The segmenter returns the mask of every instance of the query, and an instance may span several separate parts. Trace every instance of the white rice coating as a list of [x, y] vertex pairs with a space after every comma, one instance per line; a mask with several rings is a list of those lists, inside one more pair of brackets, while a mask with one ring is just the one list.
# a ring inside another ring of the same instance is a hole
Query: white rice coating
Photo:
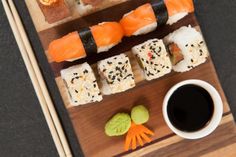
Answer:
[[98, 87], [98, 85], [96, 79], [92, 70], [88, 63], [84, 63], [79, 65], [78, 65], [65, 69], [61, 71], [61, 76], [67, 88], [68, 94], [69, 97], [72, 105], [74, 106], [81, 105], [98, 101], [102, 101], [102, 96]]
[[182, 13], [178, 13], [174, 15], [169, 17], [167, 23], [169, 25], [171, 25], [177, 22], [183, 18], [188, 15], [188, 12], [180, 12]]
[[117, 44], [111, 44], [107, 46], [99, 47], [97, 48], [97, 52], [100, 53], [101, 52], [105, 52], [112, 48], [113, 47], [119, 43], [115, 43]]
[[155, 23], [152, 23], [141, 28], [134, 32], [133, 35], [137, 36], [140, 35], [146, 34], [153, 31], [157, 28], [157, 22], [153, 22]]
[[122, 92], [134, 87], [135, 85], [134, 76], [131, 67], [129, 59], [125, 54], [121, 54], [106, 59], [99, 62], [98, 63], [98, 70], [101, 77], [102, 86], [101, 91], [104, 95], [114, 94], [117, 93]]
[[132, 51], [133, 53], [137, 58], [138, 59], [144, 74], [146, 80], [151, 80], [156, 79], [162, 76], [171, 72], [172, 66], [168, 53], [162, 40], [156, 39], [151, 39], [143, 43], [132, 48]]
[[183, 72], [188, 71], [197, 66], [205, 62], [207, 58], [209, 55], [209, 53], [204, 40], [200, 32], [190, 26], [186, 27], [187, 26], [184, 26], [179, 29], [168, 35], [165, 39], [166, 44], [175, 43], [180, 49], [184, 57], [184, 59], [176, 65], [173, 66], [173, 70], [177, 72]]

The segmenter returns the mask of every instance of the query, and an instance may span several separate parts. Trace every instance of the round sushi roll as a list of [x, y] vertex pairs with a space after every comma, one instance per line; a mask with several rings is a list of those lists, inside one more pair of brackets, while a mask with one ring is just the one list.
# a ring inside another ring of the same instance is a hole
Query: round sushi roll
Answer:
[[68, 61], [73, 61], [79, 59], [84, 58], [88, 55], [95, 53], [103, 52], [107, 51], [114, 46], [118, 44], [122, 40], [123, 36], [123, 30], [120, 24], [116, 22], [104, 22], [97, 25], [87, 28], [83, 29], [78, 32], [77, 31], [70, 33], [59, 39], [57, 39], [53, 41], [49, 44], [48, 52], [52, 60], [53, 61], [57, 62]]
[[147, 3], [124, 15], [120, 22], [124, 30], [125, 36], [139, 35], [148, 33], [156, 29], [158, 25], [162, 25], [167, 23], [171, 24], [177, 21], [185, 16], [189, 13], [194, 11], [193, 3], [192, 0], [178, 0], [180, 1], [172, 0], [160, 0], [162, 1]]
[[173, 70], [177, 72], [183, 72], [188, 71], [197, 66], [205, 62], [209, 54], [209, 53], [203, 38], [200, 32], [190, 26], [186, 27], [185, 25], [167, 36], [164, 40], [169, 49], [172, 58]]

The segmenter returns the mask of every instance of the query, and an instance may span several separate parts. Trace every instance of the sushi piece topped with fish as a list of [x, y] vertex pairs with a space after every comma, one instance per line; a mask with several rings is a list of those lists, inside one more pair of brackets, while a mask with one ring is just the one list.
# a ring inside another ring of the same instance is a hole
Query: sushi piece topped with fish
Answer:
[[147, 3], [135, 9], [124, 15], [120, 22], [124, 30], [125, 36], [139, 35], [148, 33], [156, 29], [158, 25], [162, 25], [168, 23], [168, 24], [172, 24], [176, 22], [188, 14], [194, 11], [194, 7], [193, 2], [192, 0], [166, 0], [156, 1], [154, 0], [150, 2], [152, 3]]
[[106, 59], [98, 62], [98, 70], [101, 77], [102, 86], [101, 91], [104, 95], [114, 94], [117, 93], [122, 92], [134, 87], [135, 86], [134, 75], [132, 71], [129, 59], [125, 54], [121, 54]]
[[70, 33], [59, 39], [57, 39], [53, 41], [49, 44], [48, 52], [52, 60], [53, 61], [57, 62], [68, 61], [72, 61], [83, 58], [94, 53], [98, 53], [107, 51], [114, 46], [118, 44], [122, 40], [123, 36], [123, 30], [120, 24], [116, 22], [105, 22], [86, 28], [83, 29], [78, 32], [77, 31]]
[[175, 23], [186, 16], [190, 13], [194, 12], [194, 5], [193, 0], [164, 0], [164, 2], [166, 6], [168, 14], [168, 17], [167, 24], [171, 25]]
[[151, 39], [147, 41], [132, 48], [132, 53], [137, 57], [139, 64], [143, 71], [144, 76], [146, 80], [151, 80], [156, 79], [167, 74], [171, 72], [172, 66], [169, 56], [168, 52], [167, 52], [164, 44], [162, 40], [156, 39]]
[[73, 106], [81, 105], [94, 102], [98, 102], [102, 100], [102, 96], [97, 83], [96, 79], [92, 70], [88, 63], [83, 63], [83, 64], [70, 67], [61, 71], [61, 76], [67, 89], [68, 94], [70, 101]]
[[207, 58], [209, 55], [209, 53], [204, 40], [203, 37], [200, 32], [190, 26], [186, 27], [185, 25], [167, 36], [164, 40], [170, 52], [172, 58], [173, 70], [177, 72], [183, 72], [188, 71], [197, 66], [205, 62], [206, 62]]

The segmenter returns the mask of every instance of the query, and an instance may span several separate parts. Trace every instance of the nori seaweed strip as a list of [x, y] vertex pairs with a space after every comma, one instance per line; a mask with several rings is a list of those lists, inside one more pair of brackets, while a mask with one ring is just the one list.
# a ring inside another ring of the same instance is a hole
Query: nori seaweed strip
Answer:
[[94, 39], [92, 34], [90, 28], [84, 28], [79, 31], [79, 35], [83, 44], [84, 48], [86, 52], [87, 56], [94, 54], [92, 53], [97, 53], [97, 46]]
[[154, 12], [157, 19], [157, 22], [158, 26], [161, 25], [167, 24], [166, 23], [168, 19], [168, 12], [166, 6], [164, 2], [164, 0], [161, 0], [157, 2], [155, 1], [153, 1], [151, 2], [152, 8]]

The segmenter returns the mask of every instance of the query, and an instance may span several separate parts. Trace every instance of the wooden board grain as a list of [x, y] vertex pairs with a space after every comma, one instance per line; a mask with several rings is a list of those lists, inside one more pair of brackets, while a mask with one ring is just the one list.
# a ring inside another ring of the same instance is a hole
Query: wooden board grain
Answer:
[[129, 154], [121, 154], [122, 156], [127, 157], [135, 157], [139, 156], [150, 157], [154, 157], [158, 156], [165, 157], [174, 157], [178, 156], [183, 157], [189, 157], [189, 156], [193, 157], [197, 156], [212, 157], [220, 157], [225, 156], [230, 157], [234, 157], [236, 153], [236, 129], [233, 120], [232, 114], [226, 114], [223, 118], [221, 122], [219, 127], [210, 135], [204, 138], [197, 140], [188, 140], [180, 138], [179, 136], [173, 135], [163, 140], [157, 142], [151, 145], [146, 146], [145, 149], [140, 149], [136, 151]]
[[[141, 75], [137, 62], [130, 52], [131, 47], [152, 38], [162, 38], [171, 32], [183, 26], [191, 25], [200, 31], [197, 21], [194, 14], [190, 14], [180, 21], [171, 26], [163, 26], [149, 34], [130, 38], [124, 38], [122, 43], [116, 46], [107, 52], [94, 55], [84, 59], [71, 62], [56, 63], [51, 61], [49, 56], [47, 57], [55, 76], [55, 80], [57, 84], [69, 115], [79, 142], [85, 155], [89, 157], [124, 156], [157, 156], [174, 156], [177, 154], [181, 156], [212, 156], [222, 153], [223, 148], [227, 149], [229, 157], [234, 155], [235, 141], [235, 127], [226, 98], [220, 84], [212, 61], [210, 56], [207, 62], [199, 66], [188, 72], [182, 73], [177, 73], [173, 72], [161, 78], [151, 81], [145, 81]], [[200, 79], [208, 82], [214, 86], [218, 91], [222, 98], [224, 106], [224, 115], [220, 126], [209, 136], [205, 138], [197, 140], [184, 140], [173, 133], [168, 127], [164, 121], [162, 114], [162, 105], [163, 99], [167, 91], [175, 84], [186, 79]], [[60, 76], [60, 70], [86, 61], [96, 70], [96, 62], [100, 60], [121, 53], [125, 53], [129, 56], [135, 76], [136, 87], [123, 93], [108, 96], [104, 96], [103, 102], [89, 104], [82, 106], [75, 107], [70, 104], [67, 96], [65, 87]], [[40, 15], [34, 14], [35, 3], [28, 0], [26, 2], [35, 24], [46, 55], [48, 45], [51, 41], [72, 31], [87, 27], [100, 22], [118, 20], [125, 13], [146, 2], [145, 0], [138, 0], [140, 1], [131, 0], [100, 11], [93, 14], [82, 17], [75, 15], [63, 22], [51, 25], [41, 25], [44, 21], [36, 19]], [[113, 115], [118, 112], [130, 112], [133, 105], [144, 104], [150, 109], [150, 119], [146, 125], [154, 131], [153, 141], [143, 147], [139, 147], [134, 151], [124, 152], [123, 148], [124, 144], [124, 137], [107, 137], [104, 132], [104, 126], [107, 120]], [[195, 145], [202, 146], [195, 150]], [[185, 147], [189, 149], [181, 149]]]

